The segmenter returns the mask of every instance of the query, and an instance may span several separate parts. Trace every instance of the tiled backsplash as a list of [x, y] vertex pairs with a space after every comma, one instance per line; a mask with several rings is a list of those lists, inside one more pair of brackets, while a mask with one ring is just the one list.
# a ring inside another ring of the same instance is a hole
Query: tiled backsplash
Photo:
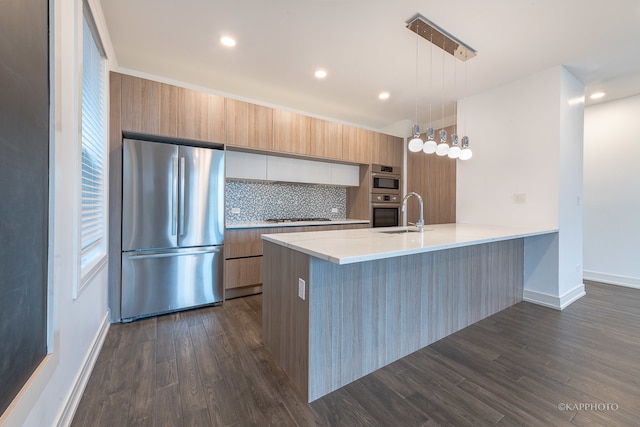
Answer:
[[[252, 222], [275, 218], [302, 218], [319, 217], [340, 220], [346, 218], [346, 188], [334, 186], [272, 182], [264, 182], [233, 180], [226, 180], [226, 200], [225, 205], [226, 221], [231, 223], [240, 222]], [[232, 213], [232, 209], [239, 209], [239, 213]], [[332, 213], [332, 208], [337, 209], [337, 213]]]

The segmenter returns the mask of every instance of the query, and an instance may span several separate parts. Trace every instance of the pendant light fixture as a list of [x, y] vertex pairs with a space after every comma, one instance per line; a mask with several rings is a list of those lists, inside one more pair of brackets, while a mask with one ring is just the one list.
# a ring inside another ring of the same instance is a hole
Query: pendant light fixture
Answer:
[[416, 34], [416, 68], [415, 72], [416, 90], [415, 115], [415, 121], [412, 127], [412, 133], [413, 137], [410, 141], [408, 145], [409, 151], [414, 152], [418, 152], [422, 150], [424, 145], [422, 140], [420, 137], [420, 128], [418, 124], [418, 57], [419, 46], [418, 39], [418, 34]]
[[[409, 141], [409, 150], [416, 152], [422, 148], [423, 153], [430, 154], [435, 153], [439, 156], [447, 156], [453, 159], [468, 160], [473, 156], [469, 145], [469, 139], [466, 135], [459, 140], [456, 123], [451, 139], [451, 146], [447, 142], [447, 132], [444, 128], [445, 74], [445, 52], [460, 60], [465, 62], [465, 95], [466, 93], [466, 61], [476, 55], [476, 51], [437, 26], [420, 14], [417, 14], [407, 22], [407, 28], [431, 43], [431, 68], [433, 56], [432, 52], [433, 46], [442, 47], [443, 54], [442, 75], [442, 109], [441, 124], [442, 128], [439, 133], [439, 138], [436, 142], [431, 119], [431, 101], [429, 107], [429, 127], [426, 132], [426, 139], [424, 143], [420, 137], [420, 129], [417, 123], [417, 100], [416, 104], [416, 123], [412, 129], [413, 138]], [[456, 63], [454, 59], [454, 93], [457, 84]], [[433, 70], [431, 69], [429, 89], [429, 95], [431, 96]], [[454, 112], [457, 119], [457, 94], [453, 94], [456, 101]], [[416, 49], [416, 65], [417, 63], [417, 47]], [[467, 114], [465, 109], [465, 124]], [[416, 90], [417, 88], [417, 76], [416, 78]], [[416, 77], [417, 75], [417, 64], [416, 66]]]
[[[432, 126], [432, 103], [430, 99], [429, 104], [429, 126], [426, 133], [426, 140], [423, 146], [423, 152], [427, 154], [431, 154], [436, 153], [437, 145], [434, 139], [435, 137], [435, 132]], [[430, 56], [429, 65], [430, 69], [429, 76], [429, 96], [432, 97], [433, 65], [433, 33], [431, 30], [430, 35]]]
[[[463, 161], [471, 159], [473, 153], [469, 147], [469, 138], [466, 135], [462, 137], [461, 146], [462, 144], [462, 149], [458, 158]], [[467, 65], [465, 61], [465, 96], [467, 93], [467, 74], [466, 69]], [[467, 108], [465, 108], [465, 113], [464, 122], [465, 134], [467, 129]]]
[[448, 152], [448, 157], [454, 159], [458, 158], [461, 150], [458, 144], [459, 142], [457, 132], [457, 66], [455, 59], [453, 59], [454, 71], [454, 98], [456, 101], [454, 104], [454, 115], [456, 118], [456, 123], [454, 126], [454, 132], [451, 136], [451, 145]]
[[442, 54], [442, 89], [441, 112], [441, 124], [442, 128], [439, 133], [440, 141], [436, 149], [436, 154], [439, 156], [444, 156], [448, 154], [449, 148], [447, 141], [447, 133], [444, 127], [444, 113], [445, 91], [445, 40], [447, 39], [443, 39]]

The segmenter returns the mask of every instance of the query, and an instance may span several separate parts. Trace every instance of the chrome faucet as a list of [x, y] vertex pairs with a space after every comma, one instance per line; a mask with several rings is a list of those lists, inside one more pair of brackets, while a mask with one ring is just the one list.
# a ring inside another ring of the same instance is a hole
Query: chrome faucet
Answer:
[[402, 210], [404, 213], [406, 206], [408, 197], [414, 196], [418, 199], [420, 208], [419, 213], [419, 220], [415, 224], [409, 223], [415, 225], [415, 227], [419, 229], [420, 232], [424, 232], [424, 228], [423, 205], [423, 201], [420, 195], [414, 192], [408, 192], [404, 197], [402, 201]]

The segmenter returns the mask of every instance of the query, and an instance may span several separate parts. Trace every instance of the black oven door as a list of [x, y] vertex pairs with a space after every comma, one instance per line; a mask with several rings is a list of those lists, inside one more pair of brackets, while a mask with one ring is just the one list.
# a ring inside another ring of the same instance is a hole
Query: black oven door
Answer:
[[395, 227], [399, 226], [400, 206], [395, 204], [373, 204], [372, 207], [372, 211], [373, 227]]

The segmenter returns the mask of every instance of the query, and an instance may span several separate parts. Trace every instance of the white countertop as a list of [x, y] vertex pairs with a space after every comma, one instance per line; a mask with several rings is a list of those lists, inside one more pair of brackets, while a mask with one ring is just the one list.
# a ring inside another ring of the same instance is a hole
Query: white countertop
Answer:
[[284, 222], [269, 222], [265, 221], [253, 222], [242, 222], [226, 223], [225, 226], [226, 229], [265, 228], [288, 227], [316, 226], [344, 225], [353, 224], [368, 224], [369, 220], [353, 219], [346, 219], [342, 220], [318, 221], [306, 221]]
[[425, 226], [425, 233], [413, 232], [398, 234], [388, 234], [383, 232], [411, 229], [415, 227], [371, 228], [347, 230], [319, 231], [279, 234], [262, 234], [263, 239], [336, 264], [347, 264], [407, 255], [452, 248], [526, 237], [557, 232], [557, 229], [516, 228], [467, 224], [439, 224]]

